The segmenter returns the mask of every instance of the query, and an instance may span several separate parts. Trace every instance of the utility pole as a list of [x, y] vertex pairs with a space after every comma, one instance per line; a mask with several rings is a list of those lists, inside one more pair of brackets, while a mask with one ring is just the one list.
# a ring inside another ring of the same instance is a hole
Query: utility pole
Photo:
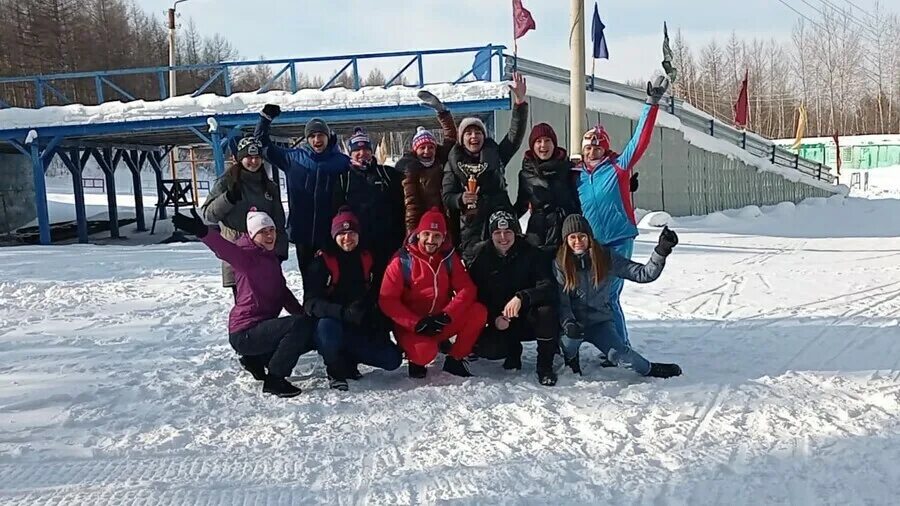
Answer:
[[570, 140], [569, 149], [570, 156], [580, 158], [581, 148], [581, 136], [585, 129], [585, 36], [584, 5], [583, 0], [571, 0], [570, 20], [571, 18], [569, 41], [571, 58], [570, 73]]
[[[188, 0], [176, 0], [173, 5], [168, 11], [168, 32], [169, 54], [169, 98], [176, 97], [176, 76], [174, 68], [176, 64], [176, 28], [175, 21], [177, 5]], [[175, 152], [177, 148], [173, 148], [170, 152], [169, 159], [171, 174], [173, 180], [177, 179], [177, 174], [175, 164]]]

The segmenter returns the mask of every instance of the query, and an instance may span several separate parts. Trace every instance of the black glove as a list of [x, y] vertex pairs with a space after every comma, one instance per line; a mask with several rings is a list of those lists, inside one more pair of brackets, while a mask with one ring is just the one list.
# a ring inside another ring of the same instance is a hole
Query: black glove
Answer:
[[274, 104], [266, 104], [261, 112], [261, 116], [262, 116], [270, 121], [272, 121], [276, 118], [281, 114], [281, 110], [279, 106]]
[[417, 323], [415, 327], [415, 332], [418, 334], [430, 337], [440, 334], [442, 327], [434, 321], [435, 316], [426, 316]]
[[647, 92], [648, 96], [647, 103], [653, 105], [657, 105], [669, 86], [669, 80], [663, 76], [659, 76], [652, 82], [647, 82]]
[[637, 191], [639, 186], [638, 177], [639, 173], [636, 172], [631, 176], [630, 181], [630, 192], [635, 192]]
[[582, 339], [584, 333], [582, 325], [575, 321], [571, 321], [566, 323], [564, 327], [564, 332], [567, 337], [571, 339]]
[[234, 184], [226, 191], [225, 196], [229, 203], [235, 204], [241, 200], [242, 196], [242, 192], [240, 188], [237, 184]]
[[439, 313], [441, 314], [433, 315], [433, 319], [436, 325], [438, 325], [441, 330], [443, 330], [443, 328], [451, 323], [451, 317], [446, 313]]
[[199, 238], [202, 238], [206, 236], [209, 230], [208, 226], [203, 221], [197, 213], [196, 208], [191, 208], [192, 217], [189, 217], [177, 212], [172, 216], [172, 222], [175, 228], [186, 232]]
[[447, 110], [443, 103], [434, 95], [430, 92], [425, 90], [420, 90], [417, 94], [417, 96], [424, 104], [426, 106], [433, 109], [439, 113]]
[[367, 311], [365, 305], [360, 301], [356, 301], [342, 309], [342, 319], [347, 322], [358, 326], [362, 325], [365, 319]]
[[672, 250], [679, 242], [677, 234], [666, 226], [663, 229], [659, 237], [657, 246], [655, 247], [655, 251], [660, 255], [665, 257], [671, 254]]
[[338, 142], [337, 134], [333, 131], [330, 132], [328, 144], [327, 146], [329, 149], [334, 147]]

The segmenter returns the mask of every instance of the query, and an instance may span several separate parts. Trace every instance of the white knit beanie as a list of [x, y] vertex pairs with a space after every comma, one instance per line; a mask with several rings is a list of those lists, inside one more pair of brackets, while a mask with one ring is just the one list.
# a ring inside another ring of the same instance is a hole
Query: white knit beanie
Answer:
[[275, 227], [275, 224], [272, 218], [266, 213], [261, 211], [257, 211], [255, 207], [252, 207], [247, 215], [246, 221], [247, 231], [250, 237], [252, 238], [263, 229], [267, 227]]

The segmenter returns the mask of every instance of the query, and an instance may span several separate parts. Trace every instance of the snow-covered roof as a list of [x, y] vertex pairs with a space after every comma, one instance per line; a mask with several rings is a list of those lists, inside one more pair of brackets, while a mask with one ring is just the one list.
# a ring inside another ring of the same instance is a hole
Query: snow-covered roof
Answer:
[[[265, 104], [277, 104], [285, 111], [319, 111], [421, 105], [420, 101], [416, 95], [420, 89], [397, 85], [386, 89], [379, 86], [350, 90], [343, 88], [333, 88], [323, 91], [311, 89], [300, 90], [295, 93], [280, 91], [272, 91], [264, 93], [236, 93], [226, 97], [210, 94], [205, 94], [197, 97], [183, 96], [157, 101], [108, 102], [92, 106], [77, 104], [44, 107], [39, 109], [12, 108], [0, 110], [0, 130], [85, 125], [208, 116], [258, 113]], [[423, 88], [430, 91], [446, 103], [467, 102], [507, 98], [509, 94], [508, 82], [471, 82], [473, 83], [428, 85]]]

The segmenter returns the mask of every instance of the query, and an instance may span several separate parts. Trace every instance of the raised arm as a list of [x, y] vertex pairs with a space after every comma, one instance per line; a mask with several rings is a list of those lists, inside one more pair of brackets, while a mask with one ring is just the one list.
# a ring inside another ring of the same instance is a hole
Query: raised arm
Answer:
[[271, 139], [270, 135], [271, 125], [272, 121], [281, 113], [280, 107], [272, 104], [267, 104], [261, 113], [254, 132], [254, 136], [263, 146], [263, 157], [272, 164], [286, 172], [291, 169], [291, 158], [289, 155], [289, 151], [276, 145]]
[[525, 77], [518, 72], [514, 72], [512, 77], [514, 81], [512, 87], [515, 103], [512, 114], [510, 128], [507, 134], [499, 144], [499, 151], [502, 164], [505, 166], [518, 150], [526, 134], [528, 113], [528, 105], [526, 102], [526, 95], [527, 89]]
[[669, 81], [660, 75], [654, 82], [647, 82], [647, 92], [648, 96], [647, 103], [643, 109], [633, 136], [623, 150], [618, 160], [621, 167], [626, 171], [630, 172], [639, 161], [650, 144], [659, 109], [659, 102], [669, 86]]

